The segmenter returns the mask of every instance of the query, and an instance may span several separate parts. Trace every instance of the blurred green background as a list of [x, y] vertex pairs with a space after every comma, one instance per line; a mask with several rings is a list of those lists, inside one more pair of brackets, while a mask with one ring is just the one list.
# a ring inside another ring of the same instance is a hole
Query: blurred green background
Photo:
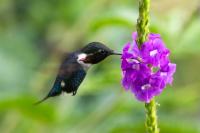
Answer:
[[[125, 43], [131, 40], [131, 34], [136, 28], [136, 21], [138, 14], [138, 1], [134, 0], [0, 0], [0, 132], [3, 133], [107, 133], [145, 133], [144, 124], [145, 119], [144, 104], [135, 100], [134, 96], [130, 93], [123, 90], [120, 83], [121, 78], [120, 61], [118, 57], [110, 57], [98, 65], [93, 66], [89, 71], [76, 96], [66, 95], [50, 99], [38, 106], [33, 106], [32, 104], [46, 95], [52, 86], [59, 66], [62, 53], [75, 50], [93, 41], [99, 41], [105, 43], [111, 48], [120, 51]], [[168, 86], [160, 96], [156, 98], [160, 106], [158, 106], [159, 125], [161, 133], [200, 133], [200, 57], [200, 0], [152, 0], [151, 7], [151, 32], [160, 33], [166, 44], [171, 50], [171, 61], [177, 64], [177, 69], [173, 86]]]

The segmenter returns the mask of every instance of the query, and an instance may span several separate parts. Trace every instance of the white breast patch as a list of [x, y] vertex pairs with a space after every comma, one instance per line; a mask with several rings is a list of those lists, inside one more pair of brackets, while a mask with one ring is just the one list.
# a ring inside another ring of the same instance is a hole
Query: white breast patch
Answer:
[[81, 60], [84, 59], [88, 56], [84, 53], [82, 53], [78, 55], [77, 61], [84, 69], [85, 70], [87, 71], [90, 67], [92, 64], [88, 63], [85, 63]]

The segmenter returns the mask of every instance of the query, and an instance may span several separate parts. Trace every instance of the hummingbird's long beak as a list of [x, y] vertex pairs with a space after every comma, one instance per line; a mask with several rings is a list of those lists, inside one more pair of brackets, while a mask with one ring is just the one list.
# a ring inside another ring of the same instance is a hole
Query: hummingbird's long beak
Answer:
[[122, 54], [114, 51], [110, 54], [113, 55], [122, 55]]

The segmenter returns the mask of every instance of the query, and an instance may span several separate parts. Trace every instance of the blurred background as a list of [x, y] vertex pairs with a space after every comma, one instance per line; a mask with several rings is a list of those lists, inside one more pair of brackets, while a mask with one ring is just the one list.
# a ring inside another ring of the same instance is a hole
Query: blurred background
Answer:
[[[3, 133], [103, 133], [145, 133], [144, 125], [145, 117], [144, 104], [137, 101], [130, 92], [125, 92], [120, 83], [121, 82], [120, 57], [109, 57], [98, 65], [94, 66], [90, 69], [86, 78], [80, 87], [76, 96], [66, 95], [62, 95], [59, 97], [51, 98], [42, 104], [34, 107], [33, 103], [44, 97], [52, 87], [60, 62], [63, 53], [75, 50], [93, 41], [99, 41], [104, 43], [111, 48], [120, 51], [125, 43], [131, 40], [131, 33], [136, 30], [136, 21], [138, 14], [138, 0], [28, 0], [0, 0], [0, 132]], [[177, 64], [177, 69], [173, 86], [168, 86], [160, 96], [156, 98], [159, 104], [158, 109], [159, 126], [162, 133], [200, 133], [200, 74], [199, 70], [200, 64], [200, 0], [175, 0], [171, 1], [167, 0], [152, 0], [151, 7], [151, 24], [150, 28], [151, 32], [160, 33], [167, 46], [171, 51], [171, 61]]]

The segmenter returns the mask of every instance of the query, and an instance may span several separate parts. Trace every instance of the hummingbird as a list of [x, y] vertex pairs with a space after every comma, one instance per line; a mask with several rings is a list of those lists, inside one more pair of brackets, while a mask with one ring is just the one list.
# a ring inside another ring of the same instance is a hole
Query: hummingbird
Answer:
[[63, 92], [68, 93], [72, 93], [72, 96], [75, 96], [80, 85], [83, 81], [86, 75], [88, 70], [92, 65], [97, 64], [102, 61], [107, 57], [111, 55], [121, 55], [121, 53], [118, 53], [113, 50], [109, 48], [105, 45], [99, 42], [91, 42], [81, 49], [71, 53], [67, 56], [65, 58], [61, 64], [56, 78], [52, 88], [45, 98], [34, 104], [39, 104], [51, 97], [57, 96], [61, 94]]

